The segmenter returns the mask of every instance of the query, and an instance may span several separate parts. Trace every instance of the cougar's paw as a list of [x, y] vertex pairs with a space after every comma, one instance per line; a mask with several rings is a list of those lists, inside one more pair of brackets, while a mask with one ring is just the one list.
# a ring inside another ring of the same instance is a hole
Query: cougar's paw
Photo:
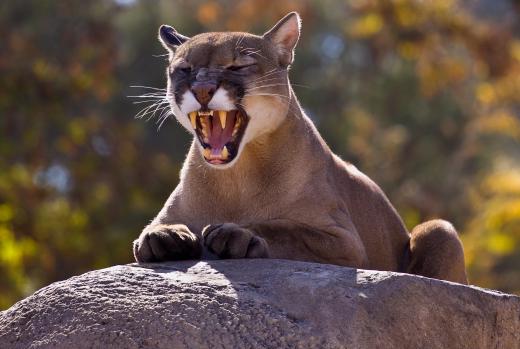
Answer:
[[177, 225], [157, 225], [148, 227], [143, 231], [138, 239], [134, 241], [133, 250], [136, 261], [141, 262], [156, 262], [176, 260], [196, 259], [200, 258], [202, 251], [202, 247], [198, 237], [189, 230], [187, 226], [179, 224]]
[[268, 247], [267, 243], [264, 239], [254, 235], [252, 231], [232, 223], [226, 223], [217, 225], [209, 225], [202, 231], [204, 244], [212, 252], [216, 254], [221, 258], [268, 258]]

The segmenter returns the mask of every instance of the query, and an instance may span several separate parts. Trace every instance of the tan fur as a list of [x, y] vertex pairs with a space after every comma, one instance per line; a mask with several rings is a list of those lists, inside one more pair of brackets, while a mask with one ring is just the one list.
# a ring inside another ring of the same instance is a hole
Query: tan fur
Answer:
[[[205, 163], [196, 139], [192, 144], [181, 172], [180, 182], [158, 215], [134, 243], [134, 253], [137, 261], [157, 261], [176, 258], [164, 258], [164, 246], [171, 246], [174, 237], [192, 232], [186, 243], [177, 238], [175, 243], [194, 251], [190, 256], [200, 256], [200, 249], [194, 248], [193, 241], [197, 241], [206, 248], [223, 258], [266, 257], [311, 261], [363, 268], [396, 271], [400, 270], [437, 278], [466, 283], [462, 246], [453, 227], [445, 221], [435, 221], [421, 225], [413, 230], [411, 239], [398, 214], [379, 187], [352, 165], [344, 162], [331, 151], [301, 108], [287, 79], [287, 69], [281, 69], [275, 77], [285, 85], [266, 88], [272, 93], [283, 94], [286, 98], [271, 96], [252, 96], [244, 98], [243, 103], [251, 119], [261, 117], [262, 110], [277, 114], [268, 131], [253, 134], [232, 166], [224, 169], [216, 169]], [[243, 35], [248, 47], [259, 49], [264, 58], [258, 57], [263, 73], [269, 69], [268, 63], [283, 55], [279, 65], [292, 61], [292, 53], [282, 52], [266, 38], [240, 33], [210, 33], [192, 38], [172, 53], [172, 61], [187, 59], [193, 64], [210, 65], [227, 65], [235, 59], [229, 53], [231, 45]], [[168, 226], [170, 237], [153, 237], [157, 230], [164, 231]], [[152, 244], [149, 239], [159, 239]]]
[[467, 283], [466, 272], [464, 266], [464, 258], [462, 245], [454, 228], [450, 223], [442, 220], [432, 220], [419, 225], [412, 230], [410, 243], [411, 259], [405, 272], [417, 274], [433, 278], [441, 278], [450, 281]]

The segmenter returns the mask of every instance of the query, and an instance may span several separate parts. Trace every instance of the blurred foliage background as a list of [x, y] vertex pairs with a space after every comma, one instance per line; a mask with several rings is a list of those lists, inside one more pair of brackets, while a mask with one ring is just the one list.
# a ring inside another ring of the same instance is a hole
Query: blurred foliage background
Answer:
[[236, 30], [263, 33], [288, 11], [297, 10], [303, 17], [303, 33], [290, 76], [304, 107], [332, 148], [379, 183], [399, 210], [409, 228], [426, 219], [441, 217], [452, 221], [461, 233], [466, 251], [469, 276], [473, 284], [520, 294], [520, 4], [519, 0], [433, 1], [405, 0], [292, 1], [238, 0], [175, 1], [101, 0], [78, 1], [22, 0], [0, 2], [0, 211], [0, 309], [4, 309], [41, 286], [95, 268], [132, 261], [131, 242], [158, 211], [178, 180], [178, 174], [190, 138], [173, 120], [159, 128], [152, 120], [147, 123], [133, 118], [141, 108], [126, 96], [149, 92], [130, 85], [165, 87], [165, 56], [156, 38], [158, 25], [168, 22], [187, 36], [206, 31]]

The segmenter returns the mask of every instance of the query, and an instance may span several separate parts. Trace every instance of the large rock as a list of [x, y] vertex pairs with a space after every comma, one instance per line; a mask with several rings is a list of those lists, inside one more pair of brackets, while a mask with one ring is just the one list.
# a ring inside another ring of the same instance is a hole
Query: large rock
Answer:
[[351, 269], [336, 266], [277, 260], [222, 260], [216, 261], [117, 266], [84, 274], [46, 287], [0, 314], [0, 348], [473, 348], [520, 348], [520, 298], [492, 291], [403, 274]]

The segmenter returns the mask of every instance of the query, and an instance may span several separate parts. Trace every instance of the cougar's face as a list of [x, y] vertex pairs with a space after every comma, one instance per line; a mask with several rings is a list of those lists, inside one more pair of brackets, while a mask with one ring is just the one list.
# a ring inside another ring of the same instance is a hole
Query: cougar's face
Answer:
[[[189, 38], [182, 36], [169, 26], [161, 26], [159, 33], [159, 37], [164, 46], [171, 52], [167, 74], [168, 78], [167, 95], [174, 114], [180, 123], [194, 135], [202, 156], [210, 166], [221, 168], [230, 167], [239, 157], [245, 145], [261, 135], [275, 129], [286, 116], [289, 108], [290, 91], [287, 75], [287, 53], [292, 54], [292, 48], [282, 56], [274, 36], [268, 33], [263, 36], [241, 33], [226, 32], [220, 33], [205, 33]], [[299, 18], [297, 18], [297, 30], [299, 35]]]

